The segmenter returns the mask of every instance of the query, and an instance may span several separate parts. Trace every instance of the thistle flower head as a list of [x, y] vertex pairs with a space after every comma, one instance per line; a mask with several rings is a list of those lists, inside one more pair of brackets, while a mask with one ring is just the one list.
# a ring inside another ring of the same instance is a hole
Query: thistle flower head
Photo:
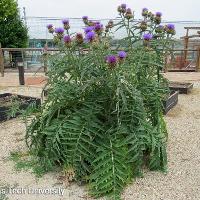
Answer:
[[110, 67], [114, 67], [117, 63], [117, 57], [114, 55], [109, 55], [106, 57], [106, 61]]
[[143, 32], [144, 31], [146, 30], [148, 26], [146, 21], [142, 21], [140, 24], [140, 28]]
[[101, 33], [103, 30], [103, 25], [99, 23], [96, 23], [94, 27], [94, 31], [97, 33]]
[[156, 17], [161, 17], [162, 15], [162, 13], [160, 12], [156, 12]]
[[109, 28], [112, 28], [114, 24], [113, 20], [109, 20], [108, 25]]
[[63, 19], [62, 22], [64, 25], [69, 25], [69, 20], [67, 19]]
[[152, 34], [148, 33], [143, 35], [143, 39], [146, 41], [150, 41], [153, 37]]
[[164, 26], [163, 25], [159, 25], [155, 30], [156, 33], [162, 33], [164, 29]]
[[175, 30], [175, 25], [173, 24], [168, 24], [165, 26], [165, 30], [168, 34], [175, 35], [176, 31]]
[[48, 24], [47, 27], [49, 29], [53, 28], [53, 25], [52, 24]]
[[89, 20], [88, 19], [88, 16], [84, 16], [81, 18], [85, 21]]
[[124, 59], [125, 59], [127, 55], [125, 51], [119, 51], [118, 54], [119, 59], [123, 60]]
[[64, 29], [61, 27], [55, 29], [55, 33], [59, 34], [63, 34], [64, 33]]
[[48, 24], [47, 26], [49, 33], [54, 33], [54, 29], [52, 24]]
[[90, 26], [94, 26], [94, 22], [90, 20], [89, 22], [88, 20], [88, 25]]
[[126, 11], [127, 4], [126, 6], [126, 4], [120, 4], [122, 5], [118, 6], [118, 12], [123, 13], [127, 12]]
[[91, 31], [92, 32], [88, 32], [86, 35], [86, 41], [90, 42], [94, 41], [95, 37], [96, 37], [95, 33]]
[[121, 8], [124, 9], [126, 9], [127, 5], [125, 4], [121, 4]]
[[65, 43], [71, 43], [71, 41], [72, 41], [70, 36], [69, 35], [65, 35], [63, 39]]
[[83, 35], [82, 33], [77, 33], [75, 37], [75, 39], [78, 44], [82, 44], [84, 40]]
[[126, 11], [125, 18], [129, 19], [133, 18], [133, 14], [131, 9], [129, 7]]
[[89, 26], [84, 29], [84, 30], [86, 34], [94, 30], [94, 26]]
[[147, 17], [148, 15], [148, 9], [147, 8], [143, 8], [142, 11], [142, 16]]
[[144, 8], [143, 7], [142, 12], [148, 12], [148, 8]]
[[175, 30], [175, 25], [173, 24], [167, 24], [167, 28], [171, 30]]

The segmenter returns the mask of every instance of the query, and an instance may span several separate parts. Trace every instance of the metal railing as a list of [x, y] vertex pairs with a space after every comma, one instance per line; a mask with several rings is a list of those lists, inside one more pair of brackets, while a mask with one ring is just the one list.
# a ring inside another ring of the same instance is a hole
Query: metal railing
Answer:
[[[42, 71], [46, 73], [47, 72], [48, 60], [48, 56], [46, 55], [52, 54], [50, 55], [57, 53], [55, 52], [59, 52], [59, 48], [47, 48], [49, 49], [41, 48], [1, 48], [0, 46], [0, 70], [2, 77], [4, 74], [4, 72], [16, 72], [19, 65], [24, 67], [24, 71], [27, 72], [33, 72]], [[167, 55], [165, 59], [165, 71], [200, 71], [200, 48], [196, 49], [186, 49], [188, 50], [180, 49], [175, 49], [171, 50], [170, 54]], [[186, 54], [186, 59], [185, 57]]]

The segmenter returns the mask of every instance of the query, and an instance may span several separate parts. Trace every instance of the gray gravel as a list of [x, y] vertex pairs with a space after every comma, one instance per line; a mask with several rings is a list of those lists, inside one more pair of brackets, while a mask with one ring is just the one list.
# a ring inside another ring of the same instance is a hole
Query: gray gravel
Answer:
[[[179, 95], [179, 104], [172, 110], [168, 114], [165, 118], [166, 120], [169, 133], [168, 150], [168, 157], [169, 161], [168, 166], [168, 172], [166, 175], [159, 172], [154, 172], [144, 171], [144, 178], [137, 178], [134, 183], [128, 186], [124, 192], [123, 197], [124, 200], [200, 200], [200, 87], [200, 83], [196, 83], [192, 93], [188, 95]], [[17, 183], [20, 188], [30, 187], [33, 188], [53, 188], [57, 182], [58, 173], [50, 173], [38, 180], [29, 172], [20, 172], [16, 173], [14, 170], [14, 163], [10, 161], [5, 161], [4, 158], [9, 156], [10, 151], [17, 150], [27, 151], [23, 139], [25, 128], [23, 124], [19, 119], [16, 119], [0, 124], [0, 183], [8, 184], [12, 185]], [[27, 194], [21, 195], [9, 195], [9, 199], [14, 200], [41, 200], [45, 199], [52, 200], [93, 200], [87, 197], [86, 187], [80, 187], [75, 184], [65, 189], [63, 197], [50, 195], [41, 195], [39, 196]], [[41, 91], [37, 89], [23, 90], [31, 95], [38, 96]]]

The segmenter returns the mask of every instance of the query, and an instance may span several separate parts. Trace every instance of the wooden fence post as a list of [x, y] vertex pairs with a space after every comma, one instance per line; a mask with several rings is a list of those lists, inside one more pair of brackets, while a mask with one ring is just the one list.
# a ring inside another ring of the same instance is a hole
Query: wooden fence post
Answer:
[[17, 61], [17, 65], [19, 73], [19, 84], [21, 85], [25, 85], [24, 69], [24, 63], [23, 58], [18, 58]]
[[0, 66], [1, 76], [4, 77], [4, 60], [3, 51], [1, 47], [1, 42], [0, 44]]
[[43, 58], [44, 64], [44, 68], [45, 76], [47, 74], [48, 62], [48, 47], [47, 43], [46, 43], [43, 50]]

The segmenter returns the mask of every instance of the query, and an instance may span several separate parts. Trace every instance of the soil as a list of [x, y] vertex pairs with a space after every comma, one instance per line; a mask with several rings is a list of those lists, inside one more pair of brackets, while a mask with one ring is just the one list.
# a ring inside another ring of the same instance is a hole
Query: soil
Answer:
[[20, 104], [22, 104], [26, 102], [25, 100], [21, 99], [14, 95], [10, 96], [8, 96], [0, 98], [0, 107], [8, 107], [12, 106], [14, 102], [20, 102]]

